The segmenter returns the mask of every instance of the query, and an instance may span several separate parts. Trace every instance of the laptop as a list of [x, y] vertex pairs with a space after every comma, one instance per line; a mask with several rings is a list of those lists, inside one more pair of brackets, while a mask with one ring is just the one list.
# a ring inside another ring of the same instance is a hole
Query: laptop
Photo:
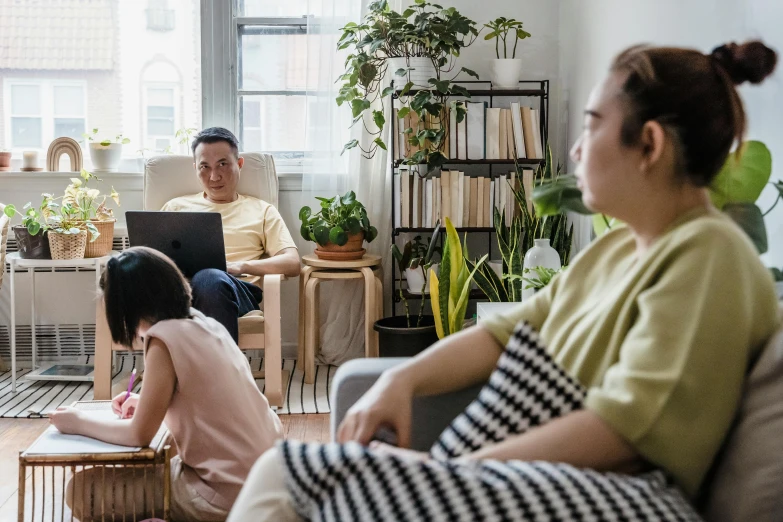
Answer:
[[226, 271], [226, 262], [221, 214], [214, 212], [175, 212], [153, 211], [128, 211], [125, 213], [130, 246], [145, 246], [159, 251], [171, 258], [187, 278], [191, 279], [200, 270], [211, 268]]

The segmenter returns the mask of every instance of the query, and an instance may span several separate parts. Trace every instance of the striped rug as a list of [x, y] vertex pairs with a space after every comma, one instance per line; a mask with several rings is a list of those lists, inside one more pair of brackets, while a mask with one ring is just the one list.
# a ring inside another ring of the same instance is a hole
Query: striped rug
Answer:
[[[92, 382], [36, 381], [23, 379], [30, 369], [17, 369], [17, 393], [11, 393], [11, 371], [0, 372], [0, 418], [39, 418], [44, 417], [61, 405], [68, 405], [76, 401], [93, 399]], [[331, 381], [337, 368], [333, 366], [320, 365], [316, 366], [315, 383], [305, 384], [303, 371], [295, 369], [295, 359], [283, 359], [283, 369], [291, 371], [291, 377], [287, 387], [285, 404], [276, 410], [278, 414], [330, 413], [329, 393]], [[143, 369], [143, 362], [141, 356], [123, 355], [118, 358], [118, 365], [113, 376], [113, 385], [121, 384], [127, 387], [128, 377], [132, 368]], [[251, 368], [256, 371], [261, 369], [263, 362], [262, 357], [249, 357]], [[86, 356], [75, 362], [88, 365], [92, 356]], [[264, 379], [256, 379], [259, 389], [264, 392]], [[139, 392], [142, 383], [137, 383], [134, 387], [134, 391]]]

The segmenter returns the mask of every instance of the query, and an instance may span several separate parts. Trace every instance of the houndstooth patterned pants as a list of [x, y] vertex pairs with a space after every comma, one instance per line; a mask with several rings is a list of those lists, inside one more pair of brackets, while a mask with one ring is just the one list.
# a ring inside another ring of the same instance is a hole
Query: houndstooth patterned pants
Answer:
[[298, 513], [311, 521], [461, 521], [692, 521], [701, 520], [679, 491], [659, 471], [636, 476], [597, 472], [549, 462], [495, 461], [457, 462], [452, 459], [582, 408], [585, 389], [557, 365], [540, 345], [537, 334], [523, 322], [517, 327], [487, 384], [473, 403], [449, 425], [431, 450], [433, 460], [413, 461], [372, 451], [358, 444], [323, 444], [286, 441], [280, 443], [286, 470], [286, 481]]

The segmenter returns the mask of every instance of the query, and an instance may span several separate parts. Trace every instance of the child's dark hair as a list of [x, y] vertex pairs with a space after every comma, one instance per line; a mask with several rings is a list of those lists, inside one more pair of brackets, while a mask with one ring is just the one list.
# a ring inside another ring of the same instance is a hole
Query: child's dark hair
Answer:
[[709, 185], [724, 163], [733, 143], [741, 143], [746, 129], [746, 119], [742, 103], [735, 86], [746, 82], [759, 83], [774, 71], [777, 61], [777, 53], [757, 40], [738, 45], [733, 43], [720, 46], [708, 54], [692, 49], [639, 46], [631, 47], [616, 57], [611, 67], [611, 71], [626, 74], [622, 88], [627, 105], [627, 114], [621, 133], [622, 143], [629, 146], [638, 143], [643, 124], [654, 119], [671, 132], [678, 145], [680, 167], [686, 179], [697, 186], [705, 187]]
[[220, 127], [212, 127], [210, 128], [204, 129], [195, 136], [192, 145], [192, 151], [195, 157], [195, 152], [198, 145], [205, 143], [210, 144], [220, 142], [225, 142], [229, 144], [235, 157], [239, 158], [239, 142], [235, 135], [227, 129]]
[[140, 321], [144, 320], [153, 324], [161, 320], [186, 318], [190, 316], [191, 298], [190, 286], [184, 276], [172, 261], [162, 253], [146, 247], [134, 247], [123, 251], [120, 255], [109, 260], [100, 280], [100, 287], [103, 292], [107, 320], [113, 341], [129, 348], [136, 337]]

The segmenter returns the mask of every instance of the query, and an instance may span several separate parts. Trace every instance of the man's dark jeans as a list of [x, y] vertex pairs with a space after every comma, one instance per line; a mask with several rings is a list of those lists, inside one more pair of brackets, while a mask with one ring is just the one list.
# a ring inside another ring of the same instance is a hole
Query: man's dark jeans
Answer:
[[242, 281], [223, 271], [216, 269], [205, 269], [198, 272], [191, 280], [193, 307], [200, 311], [207, 316], [215, 319], [225, 327], [235, 341], [238, 342], [238, 318], [254, 310], [258, 310], [262, 297], [262, 290], [258, 286]]

